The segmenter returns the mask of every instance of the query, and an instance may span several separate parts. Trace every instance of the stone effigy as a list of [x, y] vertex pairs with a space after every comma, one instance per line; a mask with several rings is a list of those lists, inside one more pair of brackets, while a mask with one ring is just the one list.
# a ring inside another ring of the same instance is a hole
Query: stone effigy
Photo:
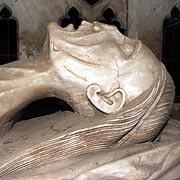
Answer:
[[[151, 144], [145, 142], [154, 140], [167, 122], [170, 114], [174, 98], [174, 85], [172, 80], [164, 66], [141, 41], [131, 39], [121, 34], [115, 27], [103, 24], [98, 22], [90, 23], [83, 21], [78, 30], [74, 30], [72, 24], [66, 28], [62, 28], [52, 22], [48, 27], [48, 34], [41, 57], [33, 60], [17, 61], [0, 67], [1, 80], [0, 85], [0, 130], [2, 142], [13, 137], [11, 131], [7, 133], [12, 126], [13, 122], [13, 116], [32, 101], [46, 97], [56, 97], [65, 100], [73, 109], [75, 113], [59, 119], [58, 126], [61, 127], [56, 134], [51, 137], [41, 138], [35, 142], [31, 143], [27, 139], [27, 146], [22, 144], [7, 157], [5, 155], [0, 158], [0, 177], [12, 179], [11, 174], [15, 173], [14, 179], [24, 178], [29, 179], [107, 179], [135, 179], [130, 172], [134, 168], [139, 167], [143, 173], [136, 174], [138, 179], [154, 179], [161, 176], [167, 169], [162, 167], [160, 171], [148, 171], [155, 165], [147, 159], [146, 154], [150, 157], [157, 156], [163, 152], [167, 151], [166, 155], [162, 156], [174, 160], [175, 158], [168, 155], [172, 150], [174, 155], [179, 152], [179, 140], [162, 146], [156, 145], [152, 148]], [[126, 161], [118, 161], [117, 157], [115, 159], [102, 162], [101, 157], [114, 157], [120, 152], [127, 151], [128, 147], [133, 152], [128, 155], [135, 153], [141, 152], [139, 156], [146, 158], [143, 162], [147, 161], [147, 166], [141, 167], [140, 160], [134, 160], [135, 156], [131, 159]], [[65, 169], [56, 173], [52, 173], [54, 168], [59, 169], [61, 164], [65, 164], [62, 169]], [[69, 167], [75, 171], [66, 177], [65, 172]], [[82, 170], [78, 164], [81, 158], [81, 165], [86, 168], [82, 171], [78, 170], [77, 167]], [[42, 175], [32, 175], [40, 167], [44, 167], [38, 172]], [[67, 162], [71, 161], [76, 165], [72, 168]], [[176, 167], [180, 161], [176, 161], [171, 167]], [[162, 157], [159, 163], [166, 161]], [[29, 169], [37, 168], [32, 173]], [[70, 123], [64, 130], [61, 128]], [[144, 155], [143, 150], [148, 150]], [[47, 169], [53, 170], [47, 173]], [[130, 162], [137, 164], [133, 166]], [[20, 177], [18, 171], [22, 172]], [[124, 171], [121, 170], [124, 164]], [[140, 142], [144, 146], [138, 145]], [[96, 162], [94, 166], [90, 164]], [[90, 153], [91, 158], [87, 157]]]

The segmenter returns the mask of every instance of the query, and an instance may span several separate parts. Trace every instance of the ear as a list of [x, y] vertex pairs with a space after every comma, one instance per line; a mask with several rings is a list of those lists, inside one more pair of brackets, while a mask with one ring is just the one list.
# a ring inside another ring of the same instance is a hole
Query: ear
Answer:
[[110, 114], [118, 112], [122, 108], [125, 103], [126, 95], [125, 96], [125, 91], [122, 89], [118, 88], [107, 94], [102, 95], [102, 91], [99, 85], [93, 84], [87, 88], [87, 96], [88, 98], [95, 107], [101, 111], [107, 114]]

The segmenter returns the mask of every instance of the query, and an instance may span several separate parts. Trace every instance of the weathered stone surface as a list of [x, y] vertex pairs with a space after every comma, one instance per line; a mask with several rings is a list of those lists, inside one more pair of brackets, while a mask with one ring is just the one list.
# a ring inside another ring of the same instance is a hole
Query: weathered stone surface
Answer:
[[[179, 2], [179, 0], [137, 0], [130, 0], [127, 5], [126, 0], [105, 0], [107, 1], [100, 0], [93, 8], [87, 3], [83, 0], [63, 0], [59, 1], [53, 0], [33, 0], [29, 1], [19, 0], [6, 0], [5, 3], [11, 8], [13, 12], [13, 16], [15, 16], [19, 22], [20, 50], [19, 49], [21, 59], [32, 58], [37, 57], [40, 53], [41, 48], [46, 34], [46, 27], [49, 21], [54, 21], [58, 22], [58, 19], [65, 15], [66, 12], [69, 7], [74, 6], [82, 12], [83, 19], [90, 21], [95, 21], [100, 17], [102, 12], [105, 7], [111, 7], [115, 11], [116, 15], [122, 26], [124, 28], [128, 29], [128, 34], [130, 37], [139, 39], [151, 49], [157, 55], [155, 56], [161, 57], [162, 47], [162, 33], [163, 22], [165, 18], [169, 15], [171, 10], [175, 4]], [[4, 1], [0, 1], [1, 4]]]
[[[179, 167], [180, 161], [179, 157], [180, 149], [179, 151], [180, 133], [180, 122], [176, 120], [171, 119], [161, 133], [154, 142], [148, 142], [136, 145], [110, 149], [95, 153], [83, 155], [63, 160], [57, 160], [39, 167], [37, 167], [14, 173], [1, 179], [4, 180], [36, 180], [43, 179], [48, 180], [50, 179], [54, 180], [84, 179], [117, 179], [121, 177], [126, 180], [132, 179], [145, 180], [151, 177], [151, 179], [157, 179], [170, 180], [174, 178], [174, 177], [179, 178]], [[81, 117], [70, 112], [59, 112], [55, 114], [37, 118], [26, 121], [18, 122], [9, 133], [0, 140], [0, 156], [2, 161], [14, 154], [18, 154], [25, 149], [41, 142], [58, 136], [59, 132], [65, 132], [79, 121]]]
[[[14, 127], [17, 137], [10, 132], [2, 138], [2, 148], [8, 152], [8, 157], [4, 150], [1, 151], [2, 154], [0, 164], [0, 177], [4, 177], [14, 172], [45, 166], [44, 171], [50, 165], [52, 169], [60, 167], [52, 164], [57, 161], [68, 162], [69, 158], [84, 157], [85, 162], [89, 153], [93, 157], [94, 153], [99, 153], [99, 158], [105, 150], [109, 154], [112, 150], [112, 155], [108, 155], [108, 158], [112, 156], [114, 149], [121, 147], [133, 148], [134, 144], [142, 143], [153, 140], [158, 134], [167, 122], [172, 106], [174, 98], [174, 86], [171, 78], [167, 72], [164, 66], [154, 55], [141, 41], [131, 39], [122, 35], [115, 27], [96, 22], [90, 23], [84, 21], [76, 32], [71, 25], [64, 29], [59, 27], [56, 23], [51, 23], [48, 27], [48, 35], [44, 47], [44, 55], [36, 59], [32, 60], [20, 61], [8, 64], [0, 67], [1, 78], [0, 91], [0, 101], [1, 105], [0, 114], [0, 131], [2, 136], [10, 129], [13, 122], [13, 116], [26, 105], [35, 100], [46, 97], [56, 97], [65, 100], [73, 109], [76, 114], [63, 114], [62, 121], [46, 121], [43, 128], [36, 124], [30, 129], [28, 135], [25, 129], [27, 125], [23, 126], [18, 125]], [[123, 178], [122, 172], [126, 171], [125, 177], [128, 179], [132, 171], [139, 179], [143, 179], [160, 177], [166, 172], [168, 168], [177, 166], [179, 162], [177, 155], [179, 151], [179, 141], [170, 142], [170, 147], [165, 144], [158, 144], [153, 148], [148, 145], [145, 154], [141, 152], [146, 145], [138, 146], [140, 149], [139, 156], [132, 156], [126, 160], [114, 159], [113, 163], [108, 160], [99, 166], [94, 166], [90, 168], [89, 163], [83, 166], [87, 168], [86, 171], [76, 173], [74, 177], [72, 172], [68, 175], [70, 179], [80, 179], [84, 178], [89, 179], [112, 179]], [[165, 163], [161, 169], [152, 169], [156, 163], [158, 167], [163, 163]], [[44, 174], [40, 177], [30, 175], [28, 170], [28, 178], [43, 178]], [[47, 178], [55, 176], [51, 171]], [[166, 158], [171, 160], [171, 165], [165, 161]], [[143, 169], [138, 176], [137, 168]], [[63, 176], [63, 172], [57, 175], [63, 177]], [[168, 155], [172, 151], [173, 156]], [[109, 167], [115, 167], [108, 171]], [[124, 165], [124, 170], [122, 171], [122, 165]], [[92, 159], [93, 164], [96, 158]], [[142, 157], [142, 163], [139, 157]], [[79, 169], [78, 165], [74, 167]], [[161, 154], [166, 151], [165, 155]], [[26, 172], [23, 176], [27, 176]]]

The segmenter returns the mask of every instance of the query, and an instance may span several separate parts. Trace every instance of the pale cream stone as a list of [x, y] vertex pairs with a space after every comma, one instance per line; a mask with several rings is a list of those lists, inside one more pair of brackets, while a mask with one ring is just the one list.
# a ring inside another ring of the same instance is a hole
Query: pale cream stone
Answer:
[[[114, 27], [97, 22], [91, 23], [83, 21], [78, 30], [74, 30], [71, 25], [66, 28], [61, 28], [55, 22], [48, 25], [48, 33], [44, 47], [42, 56], [33, 60], [27, 60], [14, 62], [0, 67], [0, 129], [1, 135], [5, 134], [11, 127], [13, 121], [12, 119], [15, 114], [31, 102], [46, 97], [56, 97], [65, 100], [73, 109], [75, 113], [66, 119], [62, 120], [58, 126], [51, 127], [55, 132], [59, 126], [58, 134], [54, 136], [40, 139], [39, 143], [31, 143], [27, 139], [27, 146], [21, 144], [19, 150], [17, 146], [8, 158], [1, 158], [0, 167], [0, 177], [4, 177], [10, 173], [18, 171], [50, 164], [56, 161], [61, 161], [76, 157], [89, 153], [94, 157], [93, 153], [109, 149], [107, 150], [113, 153], [113, 149], [129, 145], [141, 143], [153, 140], [167, 122], [170, 113], [174, 98], [174, 85], [172, 80], [164, 66], [142, 42], [138, 40], [134, 40], [124, 36]], [[146, 179], [150, 177], [147, 173], [153, 173], [149, 170], [143, 170], [139, 177], [135, 168], [140, 166], [137, 155], [128, 161], [115, 159], [112, 165], [109, 160], [104, 166], [90, 168], [88, 164], [85, 165], [87, 171], [76, 172], [76, 176], [69, 174], [69, 179], [111, 179], [123, 178], [128, 179], [132, 172], [140, 179]], [[35, 176], [28, 176], [28, 179], [54, 179], [59, 179], [64, 176], [63, 172], [55, 177], [51, 171], [49, 175]], [[169, 148], [162, 146], [159, 151], [156, 149], [148, 152], [150, 158], [155, 152], [156, 156], [164, 150], [171, 152]], [[179, 152], [179, 143], [171, 144], [174, 153]], [[146, 162], [148, 156], [141, 154], [146, 160], [141, 162]], [[155, 173], [153, 177], [161, 177]], [[164, 162], [163, 156], [159, 162]], [[60, 128], [67, 126], [64, 131]], [[121, 172], [123, 164], [125, 169]], [[147, 161], [147, 165], [151, 168], [150, 164]], [[164, 169], [159, 173], [165, 173]], [[6, 139], [7, 135], [1, 139]], [[84, 161], [88, 158], [84, 156]], [[126, 172], [123, 177], [122, 172]], [[131, 162], [135, 164], [131, 166]], [[52, 165], [52, 169], [56, 167]], [[101, 153], [97, 156], [100, 157]]]

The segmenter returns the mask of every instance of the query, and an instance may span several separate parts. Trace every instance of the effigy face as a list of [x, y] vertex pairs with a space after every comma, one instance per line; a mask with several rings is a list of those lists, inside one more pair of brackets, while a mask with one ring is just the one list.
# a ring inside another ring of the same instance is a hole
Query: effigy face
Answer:
[[[49, 25], [50, 57], [53, 63], [53, 65], [59, 77], [63, 79], [63, 81], [76, 86], [79, 92], [84, 98], [83, 107], [79, 107], [84, 110], [85, 100], [88, 96], [88, 101], [86, 102], [88, 109], [85, 111], [92, 111], [91, 103], [89, 106], [89, 101], [99, 110], [108, 114], [119, 112], [123, 106], [137, 97], [151, 86], [155, 80], [161, 68], [160, 64], [150, 50], [143, 46], [141, 42], [137, 40], [133, 40], [126, 37], [119, 33], [119, 32], [116, 28], [96, 22], [93, 24], [87, 22], [83, 22], [79, 29], [76, 32], [71, 25], [66, 29], [62, 29], [56, 24]], [[74, 97], [71, 105], [76, 104], [80, 104]], [[68, 92], [73, 97], [74, 92]]]
[[[32, 101], [46, 97], [56, 97], [64, 100], [73, 108], [74, 112], [81, 115], [84, 119], [67, 133], [63, 132], [56, 138], [31, 147], [19, 156], [6, 162], [0, 163], [0, 177], [8, 174], [18, 169], [28, 168], [32, 166], [36, 166], [48, 163], [54, 160], [53, 152], [56, 150], [56, 159], [63, 159], [78, 155], [100, 151], [104, 149], [145, 142], [154, 139], [162, 128], [167, 122], [168, 118], [174, 98], [174, 86], [172, 81], [164, 66], [141, 41], [131, 39], [123, 35], [114, 27], [97, 22], [91, 23], [83, 21], [78, 30], [74, 30], [72, 24], [66, 28], [62, 28], [52, 22], [48, 27], [48, 34], [44, 48], [44, 54], [37, 59], [14, 62], [0, 67], [0, 72], [2, 80], [0, 82], [0, 129], [1, 135], [5, 134], [11, 127], [13, 122], [12, 117], [20, 110]], [[89, 120], [85, 120], [87, 116]]]

